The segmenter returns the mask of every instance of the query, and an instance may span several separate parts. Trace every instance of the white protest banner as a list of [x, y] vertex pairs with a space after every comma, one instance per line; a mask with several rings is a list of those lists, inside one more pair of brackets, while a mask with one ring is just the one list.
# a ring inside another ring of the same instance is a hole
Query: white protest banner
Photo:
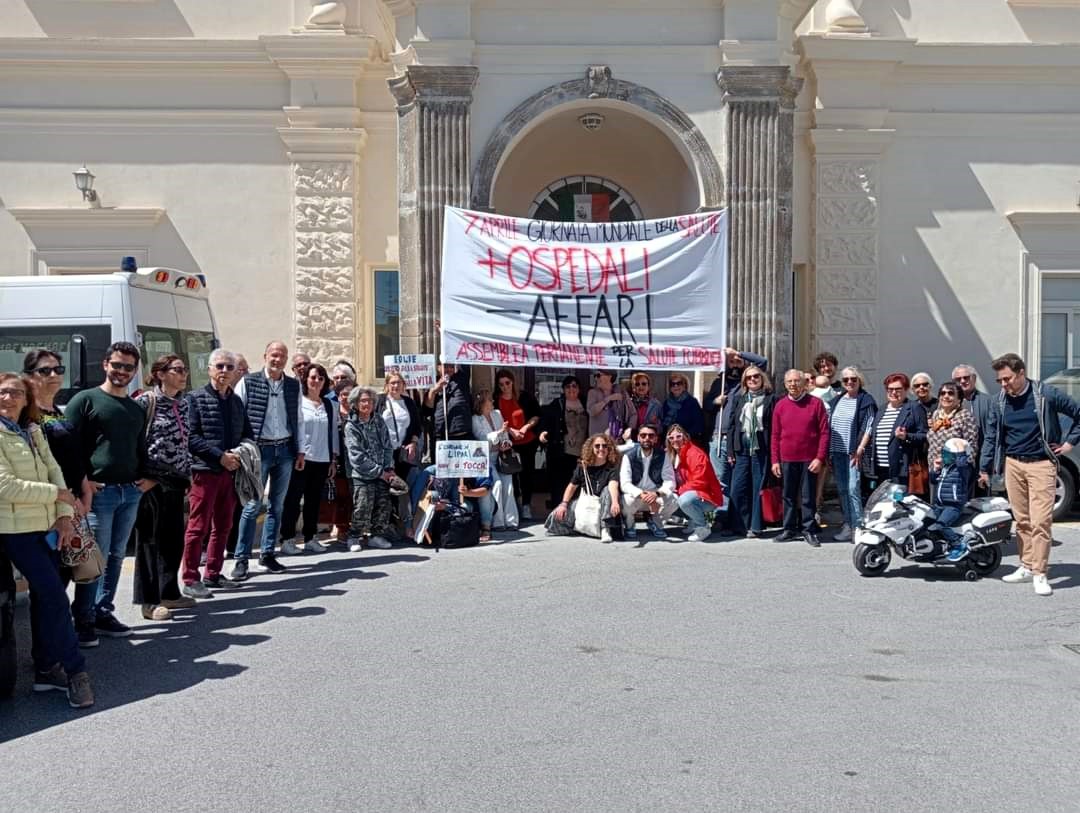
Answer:
[[723, 364], [722, 348], [726, 345], [728, 212], [709, 212], [657, 220], [592, 223], [567, 223], [522, 219], [445, 207], [441, 303], [442, 355], [447, 362], [466, 364], [643, 369], [718, 368]]
[[436, 377], [435, 354], [412, 354], [408, 355], [384, 355], [384, 367], [387, 374], [393, 371], [398, 372], [405, 380], [405, 388], [430, 388], [435, 385]]
[[489, 443], [485, 441], [462, 440], [450, 441], [438, 440], [436, 444], [436, 477], [441, 479], [462, 477], [479, 478], [487, 477], [489, 472]]

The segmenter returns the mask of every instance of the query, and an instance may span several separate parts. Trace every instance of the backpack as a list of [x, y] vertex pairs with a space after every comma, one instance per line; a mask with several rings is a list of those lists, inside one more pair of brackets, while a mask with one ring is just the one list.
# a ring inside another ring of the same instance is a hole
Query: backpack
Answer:
[[471, 511], [462, 509], [459, 505], [451, 504], [445, 510], [436, 512], [429, 531], [433, 542], [436, 548], [463, 548], [479, 545], [481, 528], [479, 512], [475, 505]]

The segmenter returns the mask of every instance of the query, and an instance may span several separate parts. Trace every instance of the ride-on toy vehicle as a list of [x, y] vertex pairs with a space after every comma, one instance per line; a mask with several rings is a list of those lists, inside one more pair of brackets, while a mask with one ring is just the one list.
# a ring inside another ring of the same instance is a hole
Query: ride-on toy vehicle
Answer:
[[928, 503], [913, 495], [906, 495], [902, 487], [887, 482], [876, 490], [868, 500], [863, 519], [863, 527], [856, 529], [854, 538], [853, 563], [862, 576], [881, 576], [889, 566], [893, 553], [910, 562], [958, 568], [967, 580], [973, 581], [992, 573], [1000, 566], [1003, 544], [1011, 537], [1013, 518], [1009, 503], [1001, 497], [980, 498], [968, 501], [960, 519], [951, 529], [966, 539], [968, 550], [963, 557], [954, 561], [945, 557], [950, 544], [943, 536], [934, 511]]

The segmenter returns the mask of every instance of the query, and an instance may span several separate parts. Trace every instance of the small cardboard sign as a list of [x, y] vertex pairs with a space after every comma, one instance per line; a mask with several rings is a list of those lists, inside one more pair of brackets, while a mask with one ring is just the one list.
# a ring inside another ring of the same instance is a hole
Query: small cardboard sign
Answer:
[[384, 355], [384, 361], [385, 375], [395, 371], [404, 377], [407, 389], [422, 389], [434, 387], [436, 380], [435, 354], [407, 354], [405, 355]]
[[489, 444], [486, 440], [482, 441], [465, 440], [445, 441], [436, 441], [436, 477], [443, 479], [463, 477], [476, 478], [488, 477], [490, 460]]

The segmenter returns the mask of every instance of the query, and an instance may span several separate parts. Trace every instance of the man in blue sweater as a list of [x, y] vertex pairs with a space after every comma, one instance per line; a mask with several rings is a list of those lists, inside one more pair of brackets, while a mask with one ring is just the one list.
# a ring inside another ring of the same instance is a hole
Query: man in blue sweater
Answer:
[[[1020, 566], [1002, 579], [1008, 583], [1033, 582], [1037, 595], [1049, 596], [1053, 591], [1047, 579], [1049, 557], [1052, 541], [1052, 515], [1056, 488], [1057, 456], [1068, 453], [1080, 439], [1080, 404], [1052, 386], [1027, 378], [1024, 360], [1016, 354], [1008, 353], [991, 362], [1001, 391], [997, 399], [996, 409], [988, 423], [980, 458], [980, 483], [987, 485], [992, 474], [1004, 473], [1008, 495], [1015, 519]], [[1061, 415], [1071, 419], [1064, 441]]]

